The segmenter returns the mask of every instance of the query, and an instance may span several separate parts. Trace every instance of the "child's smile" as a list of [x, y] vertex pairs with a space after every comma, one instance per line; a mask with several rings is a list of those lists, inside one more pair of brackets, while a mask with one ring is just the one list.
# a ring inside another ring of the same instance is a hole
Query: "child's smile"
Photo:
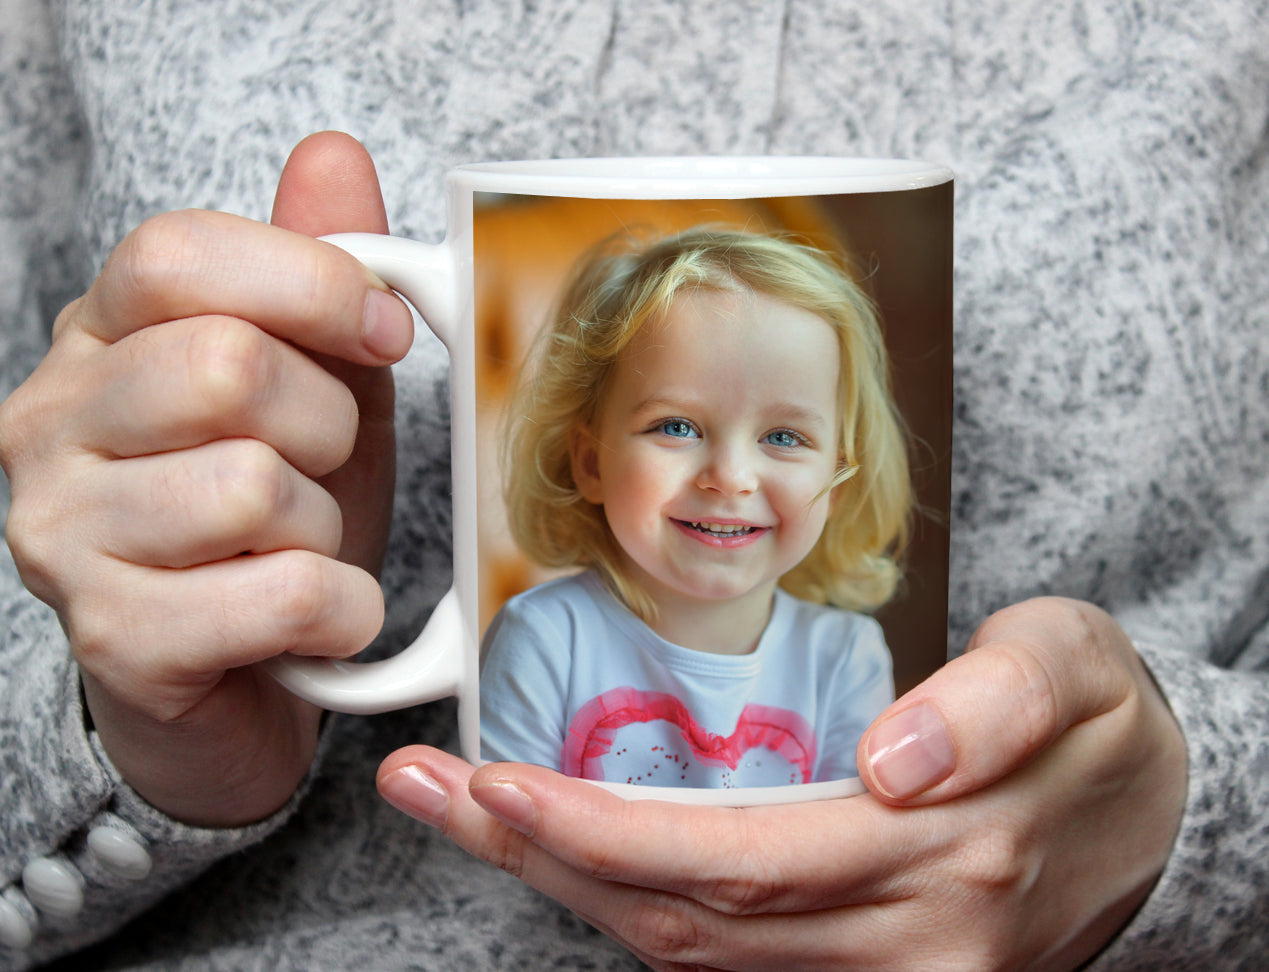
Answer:
[[750, 541], [765, 532], [768, 528], [740, 523], [726, 523], [676, 520], [674, 522], [681, 527], [699, 533], [701, 541], [735, 546]]
[[575, 434], [574, 476], [585, 498], [602, 506], [630, 571], [663, 612], [675, 606], [746, 608], [764, 620], [777, 579], [803, 559], [819, 538], [830, 506], [827, 490], [839, 461], [839, 350], [833, 329], [816, 315], [762, 294], [739, 290], [691, 292], [676, 299], [662, 320], [647, 323], [621, 356], [601, 405], [596, 428]]

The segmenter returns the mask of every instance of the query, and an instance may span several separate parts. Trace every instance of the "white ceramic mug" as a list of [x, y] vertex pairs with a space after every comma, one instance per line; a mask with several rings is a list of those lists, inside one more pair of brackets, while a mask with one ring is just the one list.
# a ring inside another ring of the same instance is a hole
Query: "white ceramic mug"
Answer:
[[[370, 714], [453, 696], [458, 698], [461, 747], [466, 758], [479, 763], [481, 636], [507, 595], [545, 579], [506, 539], [499, 496], [493, 400], [515, 373], [531, 331], [544, 319], [575, 256], [606, 236], [632, 225], [661, 234], [704, 223], [825, 240], [852, 259], [887, 328], [900, 412], [933, 459], [913, 462], [923, 509], [946, 510], [950, 445], [952, 174], [944, 167], [911, 161], [831, 158], [687, 157], [504, 162], [461, 166], [447, 174], [448, 235], [436, 246], [396, 237], [350, 234], [327, 238], [352, 253], [410, 302], [449, 351], [451, 369], [454, 580], [422, 632], [410, 647], [383, 661], [357, 663], [284, 656], [271, 662], [271, 673], [296, 694], [335, 711]], [[905, 586], [908, 601], [887, 609], [897, 688], [903, 690], [940, 664], [945, 653], [947, 532], [934, 518], [920, 528], [926, 546]], [[849, 776], [794, 785], [705, 788], [604, 782], [624, 795], [736, 805], [822, 798], [860, 792], [859, 779]], [[914, 418], [902, 401], [905, 391], [923, 415]]]

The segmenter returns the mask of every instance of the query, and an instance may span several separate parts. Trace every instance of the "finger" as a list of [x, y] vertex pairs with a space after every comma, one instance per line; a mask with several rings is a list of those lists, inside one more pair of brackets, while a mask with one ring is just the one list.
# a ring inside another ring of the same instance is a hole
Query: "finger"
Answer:
[[[470, 799], [513, 830], [531, 838], [531, 845], [508, 841], [502, 831], [489, 831], [483, 817], [449, 816], [447, 833], [474, 854], [517, 873], [537, 887], [541, 878], [525, 875], [546, 860], [557, 860], [593, 880], [621, 883], [692, 898], [721, 913], [798, 912], [849, 903], [902, 897], [909, 892], [904, 872], [934, 851], [925, 816], [899, 814], [869, 798], [738, 809], [690, 806], [653, 800], [627, 801], [595, 785], [524, 764], [491, 764], [476, 771], [470, 782]], [[831, 878], [823, 865], [826, 855], [837, 864]], [[425, 776], [434, 769], [428, 762], [414, 768]], [[466, 807], [468, 797], [460, 794], [454, 804]], [[506, 858], [511, 853], [523, 854], [523, 861]]]
[[371, 156], [357, 140], [344, 133], [328, 131], [307, 136], [293, 149], [279, 179], [271, 219], [272, 224], [314, 237], [342, 232], [388, 233], [389, 228], [379, 182]]
[[242, 554], [297, 549], [334, 557], [340, 549], [341, 513], [336, 501], [316, 483], [298, 472], [267, 445], [254, 439], [222, 439], [194, 449], [107, 463], [92, 473], [97, 479], [94, 504], [83, 519], [97, 530], [104, 551], [129, 563], [155, 567], [182, 568], [227, 559]]
[[[540, 832], [530, 838], [485, 812], [481, 790], [495, 784], [481, 783], [467, 763], [441, 751], [417, 746], [397, 751], [382, 762], [377, 777], [380, 792], [396, 807], [441, 829], [461, 846], [551, 896], [618, 941], [653, 967], [664, 969], [693, 968], [760, 969], [788, 967], [796, 954], [796, 968], [839, 968], [848, 949], [868, 946], [873, 963], [883, 951], [877, 939], [887, 940], [884, 925], [880, 937], [868, 924], [876, 908], [867, 904], [853, 909], [829, 909], [821, 897], [812, 911], [738, 917], [679, 894], [595, 876], [547, 852], [539, 845]], [[608, 818], [607, 838], [618, 839], [631, 824], [620, 815], [623, 807], [649, 809], [653, 801], [626, 802], [592, 786]], [[645, 843], [644, 852], [656, 856], [655, 848]], [[765, 838], [779, 840], [782, 832], [774, 831]]]
[[377, 786], [381, 795], [396, 808], [442, 831], [467, 851], [501, 868], [570, 908], [588, 922], [635, 953], [640, 959], [657, 968], [672, 968], [621, 936], [602, 913], [609, 908], [615, 915], [646, 908], [651, 892], [597, 879], [579, 872], [533, 845], [527, 837], [491, 816], [473, 800], [468, 788], [474, 768], [455, 756], [427, 747], [411, 745], [388, 756], [377, 771]]
[[[743, 808], [696, 806], [653, 800], [624, 800], [592, 784], [522, 764], [494, 764], [479, 769], [472, 780], [472, 795], [485, 809], [532, 835], [534, 843], [586, 874], [686, 896], [725, 914], [786, 913], [902, 897], [910, 891], [903, 875], [939, 847], [944, 836], [930, 833], [926, 816], [898, 814], [869, 797]], [[836, 873], [830, 877], [823, 863], [827, 856], [834, 860]]]
[[943, 801], [981, 788], [1026, 764], [1071, 726], [1111, 710], [1132, 692], [1132, 666], [1137, 664], [1130, 644], [1114, 621], [1091, 604], [1056, 598], [1039, 598], [1007, 609], [987, 620], [973, 638], [966, 654], [952, 661], [885, 711], [861, 738], [858, 759], [862, 779], [873, 793], [886, 802], [922, 805]]
[[580, 897], [577, 904], [568, 906], [583, 919], [632, 951], [640, 960], [658, 970], [693, 972], [716, 969], [731, 972], [767, 972], [772, 969], [814, 970], [928, 968], [915, 959], [920, 950], [904, 940], [902, 927], [914, 910], [905, 904], [861, 905], [788, 914], [733, 916], [716, 912], [688, 898], [610, 884], [599, 894]]
[[[713, 912], [688, 899], [645, 892], [628, 893], [622, 889], [613, 901], [595, 900], [573, 909], [584, 919], [630, 949], [644, 963], [667, 972], [698, 972], [717, 969], [732, 972], [768, 972], [773, 969], [823, 970], [864, 969], [876, 972], [892, 969], [934, 968], [941, 957], [929, 954], [923, 964], [920, 948], [905, 940], [903, 925], [910, 923], [916, 910], [901, 903], [894, 905], [863, 905], [801, 913], [736, 917]], [[609, 916], [612, 924], [587, 913], [587, 909]]]
[[400, 358], [409, 347], [413, 328], [409, 310], [383, 283], [353, 257], [337, 247], [296, 232], [223, 213], [188, 210], [154, 216], [128, 235], [110, 256], [103, 271], [83, 299], [75, 303], [58, 325], [59, 334], [72, 326], [109, 344], [155, 323], [216, 314], [248, 320], [272, 334], [306, 348], [360, 364], [381, 365]]
[[473, 799], [469, 786], [474, 767], [457, 757], [431, 747], [409, 746], [390, 754], [379, 767], [375, 780], [381, 796], [396, 808], [440, 830], [466, 850], [572, 907], [573, 898], [582, 899], [606, 892], [606, 882], [578, 872], [534, 845], [528, 837], [491, 815]]
[[357, 434], [358, 407], [348, 387], [296, 348], [237, 318], [215, 316], [182, 320], [155, 326], [112, 345], [100, 355], [100, 373], [86, 394], [92, 406], [78, 410], [71, 433], [83, 447], [115, 457], [129, 457], [193, 447], [221, 437], [252, 437], [267, 443], [305, 474], [316, 477], [338, 468], [349, 456]]
[[[321, 132], [303, 139], [292, 152], [279, 180], [272, 216], [273, 224], [313, 236], [342, 232], [388, 233], [388, 224], [374, 164], [368, 152], [353, 137], [337, 132]], [[390, 369], [359, 369], [325, 358], [320, 362], [352, 390], [358, 405], [360, 421], [354, 452], [349, 461], [323, 480], [323, 486], [357, 515], [347, 522], [340, 558], [375, 572], [379, 571], [391, 517], [391, 501], [367, 502], [367, 497], [386, 496], [395, 477], [395, 397]]]
[[[288, 652], [344, 658], [369, 644], [383, 623], [383, 599], [377, 580], [363, 570], [307, 551], [289, 550], [241, 557], [181, 570], [152, 569], [108, 560], [94, 568], [111, 581], [80, 597], [66, 616], [69, 637], [80, 663], [121, 699], [151, 711], [175, 706], [173, 717], [184, 712], [179, 707], [192, 691], [199, 696], [226, 671]], [[120, 644], [121, 633], [126, 633], [127, 645]]]
[[378, 575], [390, 531], [393, 510], [392, 491], [396, 476], [396, 441], [393, 379], [389, 368], [360, 370], [360, 374], [344, 375], [335, 370], [355, 396], [358, 406], [359, 425], [353, 449], [347, 462], [320, 480], [322, 487], [340, 503], [346, 515], [339, 558]]

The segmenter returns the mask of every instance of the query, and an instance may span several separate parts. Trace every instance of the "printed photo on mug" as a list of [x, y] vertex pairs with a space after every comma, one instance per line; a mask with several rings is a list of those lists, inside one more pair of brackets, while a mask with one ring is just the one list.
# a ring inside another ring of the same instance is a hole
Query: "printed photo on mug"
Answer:
[[577, 777], [618, 784], [725, 789], [816, 783], [856, 777], [854, 749], [872, 718], [944, 660], [951, 365], [949, 264], [950, 184], [907, 192], [734, 200], [626, 200], [478, 193], [474, 215], [481, 757], [538, 763]]
[[946, 657], [952, 362], [952, 174], [940, 165], [885, 159], [691, 157], [475, 163], [447, 174], [449, 232], [439, 245], [363, 233], [331, 237], [408, 300], [450, 353], [454, 582], [412, 644], [394, 656], [366, 663], [283, 656], [267, 664], [290, 690], [331, 710], [368, 715], [453, 695], [465, 759], [530, 761], [602, 785], [624, 796], [737, 806], [845, 796], [862, 791], [853, 756], [862, 731], [887, 704], [938, 668]]

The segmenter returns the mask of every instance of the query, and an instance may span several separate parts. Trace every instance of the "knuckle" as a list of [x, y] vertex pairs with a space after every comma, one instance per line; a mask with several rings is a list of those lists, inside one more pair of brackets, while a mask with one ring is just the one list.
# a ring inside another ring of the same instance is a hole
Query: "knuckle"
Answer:
[[78, 319], [85, 301], [84, 297], [80, 296], [68, 302], [56, 316], [52, 326], [51, 333], [52, 340], [55, 345], [64, 333], [73, 326], [74, 322]]
[[494, 835], [487, 847], [484, 856], [487, 861], [498, 868], [519, 879], [525, 873], [525, 853], [526, 841], [521, 835], [507, 827], [496, 827], [493, 831]]
[[1058, 602], [1057, 608], [1070, 640], [1066, 653], [1078, 655], [1077, 663], [1084, 672], [1083, 685], [1114, 685], [1119, 667], [1125, 659], [1136, 654], [1132, 644], [1115, 621], [1104, 610], [1087, 602], [1065, 599], [1052, 599]]
[[[339, 251], [332, 255], [327, 249], [323, 248], [305, 251], [307, 259], [297, 259], [293, 266], [293, 290], [296, 301], [294, 310], [298, 318], [306, 321], [321, 322], [328, 319], [333, 310], [342, 312], [342, 316], [350, 316], [349, 304], [339, 298], [346, 296], [342, 271], [345, 262], [343, 253]], [[353, 292], [363, 301], [362, 289], [353, 288]]]
[[15, 498], [8, 512], [5, 525], [6, 539], [16, 562], [37, 568], [46, 566], [56, 544], [47, 542], [49, 531], [45, 529], [45, 518], [37, 514], [30, 505]]
[[719, 912], [734, 916], [748, 915], [764, 912], [776, 896], [777, 890], [776, 883], [768, 877], [754, 874], [743, 874], [725, 877], [716, 881], [707, 893], [708, 899]]
[[732, 916], [756, 914], [767, 910], [780, 893], [781, 884], [777, 879], [775, 866], [761, 852], [764, 842], [755, 834], [752, 839], [737, 841], [739, 849], [719, 871], [721, 876], [705, 885], [704, 900], [717, 911]]
[[645, 953], [660, 960], [674, 962], [691, 962], [699, 960], [710, 949], [710, 936], [686, 900], [678, 897], [660, 896], [633, 910], [629, 915], [630, 925], [622, 934]]
[[15, 458], [28, 438], [28, 431], [33, 410], [27, 407], [26, 402], [27, 397], [22, 387], [0, 402], [0, 463], [9, 470], [11, 461]]
[[1103, 610], [1086, 602], [1058, 597], [1040, 597], [1025, 601], [996, 613], [985, 626], [977, 649], [993, 653], [1003, 664], [1001, 677], [1006, 679], [1029, 746], [1042, 746], [1074, 723], [1118, 704], [1130, 689], [1132, 679], [1125, 677], [1135, 653], [1123, 631]]
[[55, 524], [41, 511], [15, 497], [5, 521], [5, 537], [22, 581], [37, 596], [49, 603], [53, 603], [53, 592], [59, 567], [66, 562], [66, 550]]
[[65, 619], [68, 640], [79, 664], [91, 671], [103, 667], [102, 661], [113, 656], [114, 633], [112, 627], [99, 616], [90, 611], [86, 612], [75, 610], [67, 612]]
[[196, 210], [184, 210], [164, 213], [148, 218], [128, 234], [113, 255], [112, 268], [118, 285], [135, 296], [154, 296], [167, 292], [201, 267], [202, 262], [195, 248], [201, 216]]
[[1039, 879], [1040, 861], [1035, 845], [1006, 820], [996, 826], [984, 828], [971, 840], [967, 842], [961, 854], [960, 869], [962, 881], [970, 893], [998, 904], [1003, 900], [1017, 900]]
[[92, 504], [86, 504], [81, 486], [71, 477], [62, 477], [60, 481], [50, 480], [50, 468], [30, 481], [24, 476], [10, 483], [11, 497], [4, 523], [4, 532], [14, 563], [25, 586], [42, 600], [57, 608], [59, 601], [57, 593], [71, 574], [83, 570], [84, 558], [94, 539], [85, 514]]
[[628, 872], [628, 863], [615, 846], [616, 842], [599, 842], [597, 846], [587, 848], [584, 856], [579, 863], [580, 869], [588, 876], [601, 881], [621, 881]]
[[192, 392], [210, 414], [239, 421], [248, 415], [267, 389], [272, 369], [272, 357], [269, 339], [255, 326], [235, 318], [221, 317], [204, 321], [191, 332], [187, 348], [189, 381]]
[[328, 615], [330, 599], [326, 572], [321, 558], [298, 551], [288, 551], [278, 555], [267, 576], [264, 597], [281, 630], [282, 639], [292, 648], [308, 640], [313, 632], [320, 628]]
[[86, 593], [72, 601], [62, 613], [69, 643], [78, 663], [89, 672], [108, 673], [113, 677], [122, 678], [125, 669], [134, 662], [139, 652], [120, 652], [120, 640], [129, 640], [123, 635], [124, 627], [111, 599]]
[[39, 379], [33, 376], [15, 390], [0, 403], [0, 463], [12, 479], [18, 465], [32, 450], [47, 447], [55, 420], [51, 420], [54, 406]]
[[224, 452], [213, 478], [218, 490], [216, 501], [220, 509], [225, 531], [248, 537], [266, 528], [287, 504], [291, 489], [289, 467], [270, 446], [256, 439], [239, 439], [232, 442]]
[[1009, 696], [1014, 699], [1017, 736], [1026, 752], [1036, 751], [1052, 740], [1062, 729], [1057, 690], [1047, 666], [1032, 646], [1015, 643], [997, 652], [1006, 673]]

